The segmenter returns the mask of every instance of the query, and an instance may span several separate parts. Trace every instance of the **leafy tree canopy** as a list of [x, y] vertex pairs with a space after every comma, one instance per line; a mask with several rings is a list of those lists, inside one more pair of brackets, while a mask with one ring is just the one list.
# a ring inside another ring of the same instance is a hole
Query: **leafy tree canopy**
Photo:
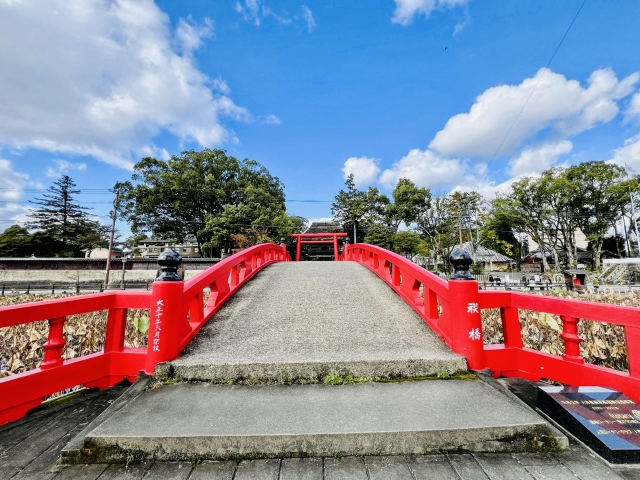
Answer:
[[238, 246], [233, 237], [250, 230], [267, 232], [269, 239], [298, 231], [300, 223], [286, 213], [285, 204], [284, 186], [277, 177], [272, 176], [265, 167], [252, 160], [238, 160], [222, 150], [206, 149], [200, 152], [190, 150], [164, 161], [149, 157], [143, 159], [134, 166], [133, 182], [141, 182], [135, 185], [129, 181], [115, 186], [123, 192], [121, 207], [124, 217], [131, 222], [133, 233], [152, 232], [154, 236], [182, 240], [191, 234], [196, 238], [201, 253], [208, 256], [217, 256], [223, 251], [229, 251]]

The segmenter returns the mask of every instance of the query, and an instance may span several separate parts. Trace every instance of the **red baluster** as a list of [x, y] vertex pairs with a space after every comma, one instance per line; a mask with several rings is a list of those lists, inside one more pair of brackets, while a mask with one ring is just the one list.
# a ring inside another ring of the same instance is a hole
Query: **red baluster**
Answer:
[[232, 288], [237, 286], [239, 282], [239, 275], [238, 268], [239, 267], [236, 266], [232, 267], [231, 272], [230, 285]]
[[580, 344], [582, 340], [578, 333], [578, 318], [567, 316], [560, 316], [563, 323], [563, 331], [560, 336], [563, 340], [565, 344], [565, 353], [563, 356], [564, 359], [575, 363], [585, 363], [580, 353]]
[[42, 346], [45, 351], [44, 358], [40, 368], [46, 369], [63, 365], [62, 350], [66, 342], [63, 333], [63, 327], [67, 317], [60, 317], [49, 320], [49, 330], [47, 342]]
[[194, 295], [190, 302], [189, 314], [190, 312], [190, 322], [195, 323], [202, 321], [204, 317], [204, 312], [203, 293], [199, 292]]
[[425, 289], [424, 292], [425, 309], [425, 313], [429, 318], [434, 320], [439, 318], [438, 306], [437, 299], [437, 294], [433, 291], [429, 289]]
[[104, 347], [104, 352], [122, 351], [124, 347], [124, 342], [126, 329], [127, 309], [119, 308], [111, 308], [108, 313], [107, 323]]
[[502, 307], [500, 311], [504, 341], [504, 346], [509, 347], [522, 348], [523, 346], [520, 323], [519, 320], [519, 313], [517, 308], [511, 307]]
[[629, 367], [629, 372], [631, 376], [636, 378], [640, 377], [640, 327], [624, 326], [625, 334], [627, 355]]
[[401, 282], [401, 273], [399, 268], [396, 264], [392, 264], [392, 285], [395, 286], [400, 286]]

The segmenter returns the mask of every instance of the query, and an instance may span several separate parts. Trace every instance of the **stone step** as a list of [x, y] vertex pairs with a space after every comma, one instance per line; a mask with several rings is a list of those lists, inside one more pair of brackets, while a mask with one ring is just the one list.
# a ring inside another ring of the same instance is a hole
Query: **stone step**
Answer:
[[118, 409], [117, 415], [104, 415], [105, 420], [87, 432], [79, 452], [69, 452], [68, 457], [82, 463], [160, 460], [180, 460], [339, 456], [420, 454], [439, 452], [491, 452], [530, 451], [562, 449], [568, 446], [567, 439], [532, 410], [510, 394], [481, 380], [427, 380], [398, 382], [375, 382], [352, 385], [214, 385], [203, 383], [177, 383], [146, 391]]

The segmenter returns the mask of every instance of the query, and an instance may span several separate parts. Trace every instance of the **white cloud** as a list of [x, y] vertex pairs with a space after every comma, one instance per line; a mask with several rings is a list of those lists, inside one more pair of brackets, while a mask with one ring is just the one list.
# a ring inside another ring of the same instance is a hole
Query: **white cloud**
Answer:
[[25, 187], [30, 185], [29, 175], [20, 173], [13, 170], [10, 160], [0, 159], [0, 201], [17, 201], [21, 199]]
[[201, 47], [203, 38], [211, 38], [213, 35], [213, 26], [209, 18], [207, 18], [204, 25], [199, 25], [194, 22], [191, 16], [186, 19], [179, 19], [178, 26], [175, 33], [176, 38], [180, 45], [181, 52], [185, 54], [189, 54]]
[[66, 160], [56, 159], [51, 162], [56, 166], [52, 167], [47, 167], [45, 173], [46, 177], [57, 178], [71, 171], [84, 171], [87, 167], [87, 163], [73, 163]]
[[303, 19], [306, 21], [307, 25], [307, 29], [310, 34], [312, 31], [317, 25], [314, 19], [312, 12], [307, 6], [303, 5], [302, 4], [303, 15]]
[[257, 26], [261, 25], [260, 24], [259, 11], [259, 0], [245, 0], [244, 6], [239, 2], [237, 2], [235, 7], [237, 12], [243, 15], [244, 20], [251, 21]]
[[452, 8], [464, 5], [470, 0], [395, 0], [396, 6], [391, 22], [407, 25], [411, 23], [416, 15], [422, 15], [428, 19], [433, 10], [443, 10], [447, 8]]
[[264, 121], [265, 124], [281, 125], [282, 121], [280, 118], [273, 114], [268, 114]]
[[227, 83], [220, 77], [217, 78], [211, 81], [211, 86], [212, 84], [213, 89], [225, 95], [230, 95], [231, 91]]
[[559, 156], [563, 155], [571, 151], [573, 147], [571, 141], [564, 140], [556, 143], [546, 144], [540, 146], [527, 148], [521, 152], [519, 156], [509, 162], [508, 173], [515, 177], [527, 175], [532, 176], [536, 176], [555, 165]]
[[[550, 129], [552, 138], [562, 139], [612, 120], [620, 112], [616, 101], [629, 95], [640, 78], [640, 74], [635, 73], [619, 81], [610, 69], [595, 70], [589, 78], [587, 88], [583, 88], [577, 80], [568, 80], [562, 75], [549, 71], [545, 73], [522, 113], [501, 148], [500, 153], [511, 152], [523, 143], [544, 129]], [[444, 156], [493, 156], [537, 82], [544, 69], [540, 69], [534, 77], [525, 79], [520, 85], [505, 85], [489, 88], [478, 97], [468, 113], [459, 114], [449, 119], [444, 128], [438, 132], [428, 147]]]
[[512, 178], [498, 184], [491, 180], [484, 177], [477, 178], [473, 176], [467, 176], [460, 184], [455, 186], [451, 191], [452, 192], [456, 191], [467, 192], [478, 192], [485, 198], [490, 200], [494, 198], [500, 193], [509, 193], [511, 186], [518, 178]]
[[636, 92], [632, 97], [628, 108], [625, 113], [626, 121], [633, 120], [640, 120], [640, 92]]
[[626, 140], [623, 146], [615, 150], [613, 158], [609, 161], [617, 164], [625, 168], [625, 163], [632, 168], [635, 175], [640, 174], [640, 134], [638, 134]]
[[40, 187], [40, 185], [34, 185], [29, 179], [28, 175], [17, 172], [13, 170], [11, 162], [5, 159], [0, 159], [0, 232], [14, 224], [23, 224], [29, 211], [26, 205], [18, 203], [23, 196], [24, 188], [28, 186], [34, 187]]
[[286, 17], [275, 14], [270, 8], [266, 7], [263, 6], [262, 11], [263, 17], [267, 17], [270, 16], [274, 18], [279, 24], [286, 25], [290, 24], [292, 21], [291, 19]]
[[[197, 68], [192, 53], [213, 31], [209, 22], [199, 26], [189, 19], [180, 21], [173, 32], [168, 16], [151, 0], [97, 0], [90, 2], [70, 2], [54, 0], [47, 2], [0, 2], [0, 79], [0, 142], [16, 148], [30, 147], [68, 154], [90, 155], [102, 161], [130, 169], [134, 159], [153, 146], [152, 139], [164, 130], [184, 141], [194, 141], [207, 148], [235, 139], [233, 133], [220, 123], [223, 116], [245, 121], [251, 117], [246, 109], [238, 106], [227, 96], [228, 86], [220, 79], [212, 80]], [[222, 94], [213, 94], [212, 87]]]
[[245, 0], [243, 4], [241, 1], [236, 2], [235, 8], [238, 13], [242, 15], [243, 20], [253, 23], [256, 27], [260, 27], [262, 20], [271, 17], [280, 25], [291, 25], [295, 19], [298, 24], [303, 20], [309, 34], [317, 25], [314, 19], [312, 11], [305, 5], [301, 5], [302, 11], [302, 18], [294, 14], [292, 18], [282, 15], [277, 14], [269, 7], [261, 3], [261, 0]]
[[413, 149], [404, 157], [393, 165], [391, 169], [385, 170], [379, 178], [378, 183], [389, 190], [395, 186], [399, 178], [408, 178], [421, 187], [429, 188], [435, 192], [476, 191], [488, 198], [494, 198], [497, 192], [504, 192], [508, 190], [514, 179], [510, 179], [502, 183], [498, 184], [483, 175], [486, 169], [486, 164], [482, 163], [471, 164], [460, 159], [442, 157], [435, 153], [428, 150]]
[[458, 184], [462, 179], [467, 170], [466, 163], [459, 159], [444, 158], [429, 150], [412, 149], [409, 153], [397, 162], [389, 169], [385, 170], [380, 176], [379, 183], [386, 188], [392, 188], [397, 182], [399, 178], [408, 178], [421, 187], [440, 189], [450, 188]]
[[345, 180], [349, 175], [353, 174], [355, 184], [359, 186], [366, 185], [373, 183], [380, 171], [380, 169], [378, 165], [379, 159], [364, 157], [350, 157], [345, 162], [342, 170]]

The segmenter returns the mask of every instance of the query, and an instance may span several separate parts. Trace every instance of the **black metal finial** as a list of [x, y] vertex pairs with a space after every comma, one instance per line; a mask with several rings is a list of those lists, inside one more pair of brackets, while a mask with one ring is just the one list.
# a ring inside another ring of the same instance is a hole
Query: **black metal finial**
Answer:
[[350, 237], [346, 236], [348, 237], [345, 237], [345, 244], [350, 244]]
[[280, 242], [282, 244], [286, 243], [285, 242], [285, 238], [283, 237], [281, 237]]
[[456, 280], [474, 280], [474, 277], [470, 274], [469, 270], [473, 262], [471, 254], [466, 250], [462, 248], [456, 248], [451, 254], [449, 258], [451, 266], [455, 269], [451, 279]]
[[181, 281], [181, 279], [177, 273], [178, 268], [182, 262], [182, 257], [178, 252], [172, 249], [167, 249], [159, 255], [157, 261], [161, 268], [162, 272], [156, 281]]

